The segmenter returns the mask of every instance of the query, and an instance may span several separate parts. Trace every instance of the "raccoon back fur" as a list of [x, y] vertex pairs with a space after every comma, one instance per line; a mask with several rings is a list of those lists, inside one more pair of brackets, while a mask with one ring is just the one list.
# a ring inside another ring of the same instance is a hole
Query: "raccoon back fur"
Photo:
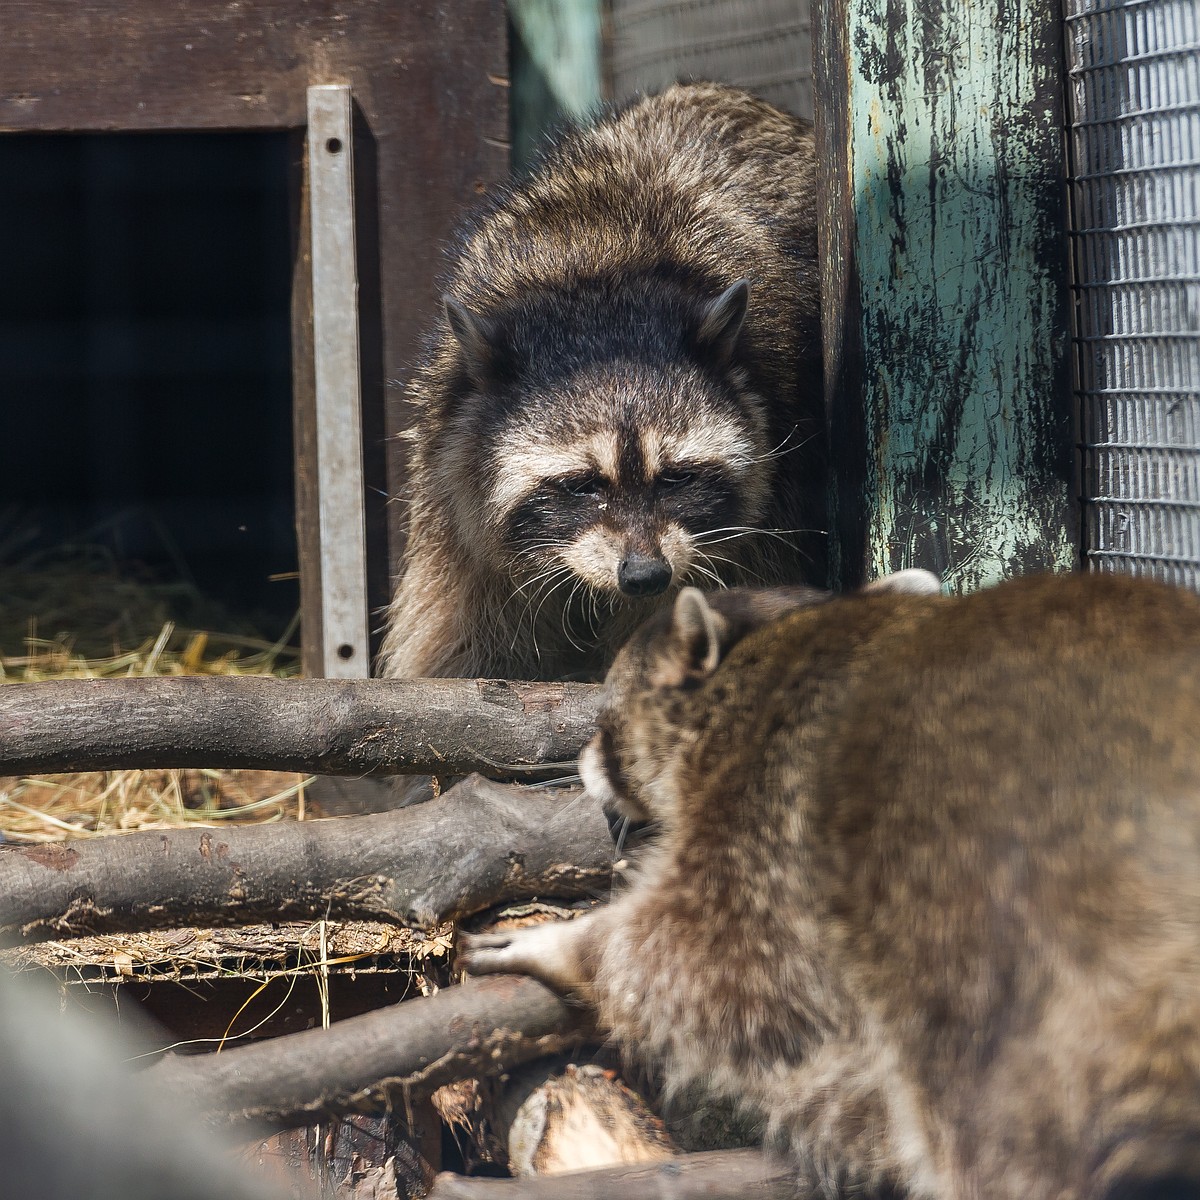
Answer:
[[742, 92], [717, 85], [679, 85], [640, 100], [562, 138], [527, 181], [511, 185], [462, 235], [431, 353], [415, 378], [406, 564], [388, 616], [381, 666], [389, 676], [583, 677], [601, 674], [626, 636], [665, 596], [681, 586], [824, 579], [823, 434], [812, 134], [808, 125]]
[[602, 1026], [664, 1068], [669, 1086], [698, 1083], [745, 1104], [795, 1165], [798, 1197], [894, 1189], [918, 1200], [1196, 1200], [1200, 1186], [1200, 597], [1155, 582], [1102, 575], [1026, 577], [960, 599], [933, 595], [934, 580], [903, 571], [854, 596], [832, 600], [798, 588], [703, 593], [687, 588], [621, 651], [607, 679], [598, 733], [579, 760], [587, 790], [632, 818], [659, 824], [627, 891], [578, 919], [468, 939], [460, 960], [472, 973], [522, 971], [594, 1004]]

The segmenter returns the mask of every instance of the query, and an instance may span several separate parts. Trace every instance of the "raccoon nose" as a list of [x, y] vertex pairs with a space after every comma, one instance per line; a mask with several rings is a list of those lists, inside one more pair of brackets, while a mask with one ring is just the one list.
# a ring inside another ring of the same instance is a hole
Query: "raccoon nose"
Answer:
[[664, 559], [633, 553], [619, 564], [617, 574], [619, 588], [624, 593], [631, 596], [653, 596], [664, 592], [671, 583], [672, 571], [670, 566]]

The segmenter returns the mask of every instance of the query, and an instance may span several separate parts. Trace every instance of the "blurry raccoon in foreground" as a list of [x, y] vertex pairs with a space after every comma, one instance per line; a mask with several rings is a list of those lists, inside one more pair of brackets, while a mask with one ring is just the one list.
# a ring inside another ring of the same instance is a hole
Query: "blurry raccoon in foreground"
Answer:
[[45, 980], [0, 971], [0, 1197], [24, 1200], [296, 1200], [303, 1194], [248, 1163], [232, 1137], [209, 1127], [194, 1100], [165, 1090], [152, 1073], [142, 1074], [132, 1065], [150, 1051], [150, 1040], [133, 1015], [123, 1010], [120, 1024], [65, 1004], [61, 1013], [59, 992]]
[[796, 1164], [800, 1183], [821, 1193], [898, 1184], [914, 1197], [1060, 1200], [1200, 1197], [1200, 597], [1153, 583], [1103, 575], [1022, 579], [960, 599], [908, 593], [924, 574], [901, 573], [858, 595], [827, 602], [800, 589], [683, 593], [621, 652], [610, 674], [598, 733], [579, 763], [590, 792], [663, 827], [627, 892], [579, 920], [469, 939], [464, 956], [471, 972], [523, 971], [592, 1002], [606, 1028], [664, 1065], [669, 1088], [697, 1082], [743, 1102]]
[[514, 184], [464, 234], [449, 281], [444, 316], [429, 359], [415, 378], [407, 559], [390, 612], [381, 663], [385, 675], [556, 678], [601, 674], [626, 636], [672, 588], [745, 582], [824, 581], [823, 443], [812, 134], [808, 125], [738, 90], [694, 84], [644, 98], [561, 140], [527, 181]]

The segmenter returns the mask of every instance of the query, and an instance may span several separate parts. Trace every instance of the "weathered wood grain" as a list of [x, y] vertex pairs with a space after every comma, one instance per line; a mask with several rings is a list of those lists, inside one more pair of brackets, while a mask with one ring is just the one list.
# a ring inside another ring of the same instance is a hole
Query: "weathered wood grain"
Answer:
[[1072, 567], [1077, 551], [1069, 366], [1060, 26], [1057, 6], [990, 0], [965, 7], [950, 0], [823, 0], [817, 66], [823, 121], [826, 352], [835, 466], [836, 572], [842, 585], [910, 565], [939, 571], [954, 590], [966, 590], [1015, 572]]

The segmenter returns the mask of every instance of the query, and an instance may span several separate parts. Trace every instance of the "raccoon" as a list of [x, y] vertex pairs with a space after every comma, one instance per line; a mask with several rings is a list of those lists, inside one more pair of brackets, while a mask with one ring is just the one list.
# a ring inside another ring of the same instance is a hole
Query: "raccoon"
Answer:
[[462, 234], [430, 355], [415, 379], [406, 562], [387, 617], [380, 669], [388, 676], [599, 677], [631, 630], [669, 593], [690, 582], [702, 585], [824, 579], [823, 427], [812, 131], [807, 124], [737, 90], [712, 84], [679, 86], [639, 100], [563, 137], [526, 181], [514, 183]]
[[662, 827], [628, 891], [578, 920], [467, 940], [464, 959], [471, 972], [522, 971], [591, 1002], [617, 1038], [663, 1063], [669, 1088], [700, 1082], [744, 1104], [795, 1164], [800, 1185], [829, 1191], [902, 1188], [915, 1197], [1031, 1200], [1200, 1196], [1200, 597], [1155, 583], [1110, 576], [1029, 577], [960, 599], [920, 594], [930, 581], [911, 575], [841, 600], [801, 591], [703, 593], [688, 588], [622, 651], [611, 671], [598, 733], [579, 764], [589, 790]]

